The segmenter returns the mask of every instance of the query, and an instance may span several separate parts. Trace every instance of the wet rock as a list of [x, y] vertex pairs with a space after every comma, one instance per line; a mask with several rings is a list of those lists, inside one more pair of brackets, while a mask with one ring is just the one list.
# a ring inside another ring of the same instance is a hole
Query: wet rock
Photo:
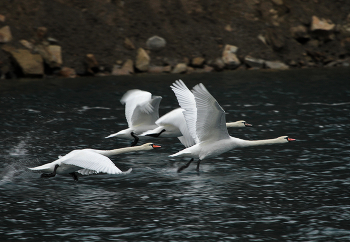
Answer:
[[185, 73], [187, 70], [187, 65], [184, 63], [178, 63], [174, 68], [172, 72], [172, 73], [176, 74]]
[[150, 38], [149, 38], [146, 43], [148, 49], [152, 51], [159, 51], [166, 47], [166, 40], [163, 38], [158, 36], [154, 36]]
[[246, 64], [250, 67], [259, 69], [264, 67], [265, 61], [266, 60], [254, 58], [248, 55], [244, 59], [245, 64]]
[[224, 48], [222, 55], [222, 59], [226, 67], [230, 69], [236, 69], [241, 63], [237, 56], [236, 57], [236, 53], [238, 49], [238, 47], [231, 45], [226, 45]]
[[125, 38], [124, 43], [123, 43], [125, 48], [131, 50], [132, 50], [136, 49], [133, 43], [129, 38]]
[[60, 71], [59, 70], [59, 75], [66, 78], [75, 78], [77, 76], [75, 70], [73, 68], [67, 67], [62, 67]]
[[88, 54], [85, 56], [85, 60], [84, 62], [86, 66], [86, 69], [87, 73], [92, 74], [98, 73], [99, 69], [99, 64], [96, 59], [94, 55], [92, 54]]
[[203, 66], [203, 65], [205, 61], [206, 60], [202, 57], [196, 57], [194, 58], [193, 58], [191, 62], [192, 66], [196, 67], [200, 67]]
[[0, 29], [0, 43], [7, 43], [11, 41], [12, 40], [12, 36], [11, 31], [9, 26], [5, 26]]
[[144, 72], [148, 71], [148, 70], [150, 63], [150, 58], [146, 51], [144, 49], [140, 48], [137, 51], [136, 62], [135, 66], [139, 71]]
[[11, 54], [11, 55], [15, 61], [21, 69], [24, 76], [40, 76], [44, 75], [43, 59], [40, 54], [32, 54], [29, 50], [21, 49], [17, 49], [10, 47], [6, 47], [2, 49]]
[[284, 62], [276, 61], [265, 61], [265, 64], [266, 68], [272, 69], [276, 69], [283, 70], [289, 69], [289, 66], [283, 63]]

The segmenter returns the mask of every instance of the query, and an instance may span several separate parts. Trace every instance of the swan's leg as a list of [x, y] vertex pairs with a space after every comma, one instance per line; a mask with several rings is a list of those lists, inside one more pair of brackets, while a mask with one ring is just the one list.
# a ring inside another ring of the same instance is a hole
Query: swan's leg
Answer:
[[70, 173], [69, 173], [73, 178], [75, 181], [78, 181], [78, 177], [76, 173], [74, 172]]
[[153, 134], [148, 134], [144, 136], [158, 137], [164, 132], [167, 130], [163, 129], [161, 132]]
[[134, 140], [131, 144], [131, 146], [134, 146], [138, 143], [139, 139], [134, 133], [135, 132], [131, 132], [131, 136], [135, 139]]
[[201, 160], [198, 160], [197, 164], [196, 171], [199, 172], [199, 168]]
[[56, 171], [59, 166], [57, 163], [54, 168], [54, 171], [51, 173], [43, 173], [41, 176], [41, 178], [46, 178], [55, 177], [56, 173]]
[[180, 167], [177, 171], [179, 173], [183, 170], [189, 166], [194, 159], [192, 158], [188, 163]]

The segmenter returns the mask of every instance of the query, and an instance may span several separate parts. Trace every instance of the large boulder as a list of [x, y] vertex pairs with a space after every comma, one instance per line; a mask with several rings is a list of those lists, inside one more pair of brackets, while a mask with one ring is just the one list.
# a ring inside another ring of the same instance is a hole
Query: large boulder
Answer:
[[29, 50], [12, 48], [12, 47], [5, 46], [4, 45], [3, 50], [11, 54], [11, 55], [15, 61], [21, 69], [24, 76], [40, 76], [44, 75], [44, 71], [43, 60], [42, 56], [39, 54], [32, 54]]
[[224, 48], [222, 55], [222, 59], [227, 68], [232, 69], [236, 69], [241, 63], [236, 54], [238, 47], [231, 45], [226, 45]]
[[139, 71], [144, 72], [148, 71], [148, 70], [150, 63], [150, 58], [146, 51], [142, 48], [139, 48], [137, 51], [136, 61], [135, 65], [136, 67]]

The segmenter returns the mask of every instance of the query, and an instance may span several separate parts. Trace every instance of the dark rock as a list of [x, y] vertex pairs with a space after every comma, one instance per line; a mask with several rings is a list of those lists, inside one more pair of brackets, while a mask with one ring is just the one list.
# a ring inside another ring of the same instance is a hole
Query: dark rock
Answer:
[[157, 36], [153, 36], [147, 40], [146, 44], [149, 50], [154, 51], [159, 51], [166, 47], [166, 42], [164, 38]]

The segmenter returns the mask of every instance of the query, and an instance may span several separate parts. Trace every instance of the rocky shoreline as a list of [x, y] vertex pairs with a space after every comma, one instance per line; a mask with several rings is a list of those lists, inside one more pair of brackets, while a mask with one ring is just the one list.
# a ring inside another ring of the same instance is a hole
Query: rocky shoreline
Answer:
[[[8, 79], [22, 77], [43, 77], [52, 76], [63, 77], [121, 75], [132, 75], [140, 73], [198, 73], [231, 70], [272, 69], [283, 70], [291, 68], [306, 68], [344, 66], [350, 66], [350, 14], [346, 13], [349, 4], [344, 3], [344, 11], [338, 14], [336, 20], [322, 17], [331, 14], [325, 10], [316, 14], [314, 10], [310, 10], [310, 16], [298, 15], [291, 1], [273, 0], [248, 0], [245, 8], [236, 4], [245, 11], [244, 18], [251, 23], [266, 27], [259, 32], [253, 33], [254, 38], [248, 38], [247, 42], [254, 41], [254, 46], [232, 39], [223, 37], [217, 38], [214, 45], [208, 43], [207, 50], [201, 46], [197, 46], [190, 43], [185, 47], [171, 38], [173, 34], [160, 28], [157, 34], [150, 36], [146, 33], [137, 39], [133, 33], [124, 33], [119, 36], [119, 42], [115, 44], [111, 54], [107, 48], [102, 52], [97, 50], [93, 45], [84, 47], [85, 53], [77, 53], [75, 47], [81, 44], [78, 37], [76, 42], [67, 42], [60, 40], [56, 30], [50, 24], [33, 28], [31, 32], [24, 34], [18, 33], [18, 29], [24, 28], [15, 21], [14, 13], [0, 11], [0, 79]], [[204, 19], [211, 11], [204, 8], [204, 1], [196, 1], [191, 6], [188, 1], [183, 1], [182, 6], [186, 15], [195, 20], [198, 15], [203, 16], [197, 22], [204, 21], [197, 26], [203, 28], [215, 27], [221, 28], [220, 34], [229, 36], [238, 31], [237, 22], [225, 20], [225, 13], [222, 17], [222, 21], [215, 22], [212, 26], [206, 24]], [[126, 12], [125, 2], [121, 1], [87, 1], [86, 8], [69, 4], [67, 0], [58, 1], [60, 8], [86, 12], [97, 3]], [[313, 5], [323, 5], [316, 0], [311, 3], [300, 3], [300, 7], [305, 9]], [[156, 6], [159, 15], [172, 6]], [[26, 5], [32, 8], [37, 1], [29, 0]], [[96, 42], [108, 37], [108, 33], [103, 33]], [[251, 32], [251, 26], [246, 25], [244, 31]], [[214, 29], [210, 33], [214, 36], [218, 35]], [[74, 60], [73, 56], [79, 56], [79, 61]], [[207, 40], [203, 39], [200, 43], [205, 45]], [[328, 9], [327, 4], [319, 9]], [[25, 13], [16, 18], [26, 17]], [[112, 29], [116, 22], [110, 23]], [[114, 21], [120, 21], [121, 16]], [[165, 24], [159, 21], [159, 26]], [[234, 10], [227, 10], [229, 14]], [[185, 34], [179, 32], [180, 37]], [[201, 39], [197, 35], [193, 38]], [[224, 25], [225, 21], [230, 23]]]

